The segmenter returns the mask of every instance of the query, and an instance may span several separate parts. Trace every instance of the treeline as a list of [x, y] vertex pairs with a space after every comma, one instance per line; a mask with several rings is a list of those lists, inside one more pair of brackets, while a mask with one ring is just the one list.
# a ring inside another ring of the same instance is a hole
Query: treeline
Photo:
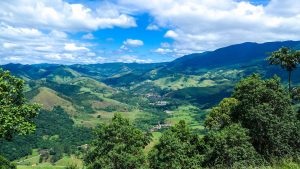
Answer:
[[[89, 142], [92, 137], [92, 133], [91, 129], [83, 127], [79, 127], [75, 126], [73, 121], [70, 117], [63, 109], [59, 107], [55, 107], [52, 111], [41, 110], [39, 114], [33, 121], [36, 125], [36, 131], [30, 135], [22, 136], [15, 136], [12, 140], [8, 141], [2, 141], [0, 145], [0, 151], [3, 156], [10, 160], [14, 160], [31, 154], [33, 149], [39, 149], [43, 159], [40, 161], [46, 160], [50, 160], [50, 162], [55, 162], [61, 158], [65, 154], [75, 154], [78, 149], [78, 147]], [[51, 159], [49, 158], [51, 155]]]
[[255, 74], [242, 80], [237, 84], [231, 97], [223, 100], [216, 106], [212, 110], [206, 118], [205, 123], [208, 133], [202, 137], [192, 132], [185, 122], [181, 121], [176, 125], [165, 131], [159, 141], [147, 155], [144, 152], [145, 146], [149, 144], [151, 140], [151, 133], [145, 133], [133, 126], [128, 120], [119, 115], [115, 115], [111, 124], [99, 126], [96, 130], [95, 139], [90, 146], [89, 150], [84, 160], [89, 169], [109, 168], [113, 169], [128, 168], [148, 168], [157, 169], [172, 168], [176, 169], [209, 168], [240, 168], [270, 165], [275, 161], [279, 161], [287, 158], [298, 162], [300, 155], [300, 123], [299, 114], [293, 110], [289, 93], [281, 86], [279, 77], [274, 77], [263, 81], [259, 75]]

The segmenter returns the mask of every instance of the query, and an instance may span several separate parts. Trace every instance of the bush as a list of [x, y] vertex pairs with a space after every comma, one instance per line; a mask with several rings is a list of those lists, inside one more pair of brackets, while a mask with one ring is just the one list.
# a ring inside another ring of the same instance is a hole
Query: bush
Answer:
[[128, 119], [123, 118], [121, 115], [118, 114], [113, 117], [111, 124], [107, 125], [102, 125], [98, 127], [95, 132], [95, 139], [91, 145], [91, 147], [85, 157], [85, 161], [88, 169], [97, 169], [101, 168], [112, 169], [128, 168], [132, 169], [143, 168], [146, 164], [146, 159], [143, 151], [145, 146], [150, 142], [150, 138], [144, 133], [140, 130], [136, 128], [130, 123]]
[[245, 166], [256, 165], [261, 163], [261, 159], [259, 155], [255, 150], [252, 144], [249, 142], [251, 138], [248, 135], [249, 131], [247, 129], [243, 128], [238, 124], [233, 124], [228, 126], [221, 130], [209, 132], [204, 138], [205, 142], [208, 147], [208, 150], [206, 154], [205, 165], [208, 166], [219, 166], [222, 168], [226, 167], [241, 166]]
[[16, 165], [12, 163], [11, 164], [9, 160], [8, 162], [8, 160], [1, 156], [0, 157], [0, 169], [16, 169]]
[[159, 142], [149, 154], [149, 159], [150, 167], [154, 169], [174, 168], [183, 169], [193, 169], [200, 168], [203, 160], [203, 145], [198, 135], [192, 133], [184, 121], [180, 121], [177, 125], [164, 132]]

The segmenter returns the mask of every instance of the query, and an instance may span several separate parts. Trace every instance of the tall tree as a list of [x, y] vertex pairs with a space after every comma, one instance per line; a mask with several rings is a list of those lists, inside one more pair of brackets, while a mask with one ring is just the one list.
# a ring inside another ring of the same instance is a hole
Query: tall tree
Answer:
[[95, 139], [91, 145], [90, 149], [87, 154], [85, 158], [85, 162], [88, 169], [98, 169], [102, 168], [109, 169], [133, 169], [144, 168], [146, 165], [146, 158], [144, 154], [144, 147], [150, 142], [150, 138], [147, 134], [136, 128], [130, 123], [128, 119], [123, 118], [120, 114], [116, 114], [113, 118], [111, 124], [107, 125], [102, 125], [98, 127], [95, 132]]
[[251, 137], [248, 135], [249, 131], [241, 126], [240, 124], [231, 124], [221, 129], [217, 130], [212, 130], [204, 137], [205, 143], [208, 147], [206, 154], [204, 165], [205, 167], [222, 168], [234, 167], [239, 168], [243, 168], [247, 166], [260, 164], [260, 156], [255, 150], [254, 146], [250, 143]]
[[184, 121], [180, 121], [178, 124], [164, 132], [159, 142], [149, 154], [149, 158], [150, 168], [157, 169], [163, 169], [167, 168], [178, 169], [196, 169], [201, 168], [202, 160], [203, 162], [204, 147], [198, 135], [192, 133], [192, 132], [189, 128]]
[[[11, 140], [14, 134], [18, 134], [23, 135], [31, 133], [35, 130], [35, 126], [32, 119], [37, 116], [38, 112], [39, 106], [35, 104], [30, 104], [26, 103], [26, 99], [24, 97], [23, 93], [23, 89], [24, 81], [15, 77], [10, 75], [9, 71], [4, 71], [0, 68], [0, 141], [3, 139], [7, 140]], [[17, 167], [11, 163], [6, 159], [0, 155], [0, 169], [14, 169]]]
[[280, 65], [282, 69], [285, 69], [288, 73], [288, 79], [289, 91], [291, 91], [291, 79], [292, 71], [296, 69], [298, 64], [299, 64], [300, 58], [300, 52], [298, 51], [290, 50], [292, 49], [285, 47], [283, 47], [278, 50], [271, 53], [269, 57], [267, 59], [271, 65]]
[[270, 79], [264, 80], [258, 75], [254, 74], [240, 81], [235, 88], [231, 98], [226, 98], [217, 106], [212, 109], [205, 122], [206, 127], [209, 129], [209, 134], [204, 137], [205, 142], [208, 147], [205, 164], [208, 166], [223, 165], [229, 167], [236, 164], [243, 165], [262, 163], [261, 156], [268, 161], [275, 156], [280, 158], [299, 154], [300, 150], [300, 122], [297, 117], [297, 113], [293, 110], [289, 95], [280, 84], [280, 79], [276, 76]]
[[295, 134], [296, 130], [299, 126], [297, 114], [292, 107], [289, 95], [280, 84], [280, 79], [276, 77], [269, 79], [263, 81], [259, 75], [253, 75], [240, 81], [237, 85], [233, 93], [232, 97], [238, 100], [239, 104], [235, 108], [231, 119], [235, 119], [235, 122], [241, 123], [242, 127], [248, 128], [251, 141], [258, 152], [268, 158], [272, 156], [278, 156], [280, 157], [292, 154], [300, 150], [294, 147], [296, 140], [299, 140]]
[[0, 68], [0, 139], [4, 139], [11, 140], [14, 134], [24, 135], [33, 132], [35, 129], [35, 125], [32, 120], [38, 114], [39, 106], [35, 104], [28, 104], [24, 98], [23, 91], [24, 81], [11, 75], [8, 71], [2, 71]]

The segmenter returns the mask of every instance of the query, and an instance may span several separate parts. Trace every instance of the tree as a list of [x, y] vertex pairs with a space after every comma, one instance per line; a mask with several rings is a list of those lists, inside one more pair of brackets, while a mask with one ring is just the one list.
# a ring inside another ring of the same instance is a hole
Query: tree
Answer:
[[297, 114], [292, 108], [289, 94], [284, 89], [280, 84], [280, 79], [276, 77], [269, 79], [263, 81], [259, 75], [255, 74], [242, 80], [238, 83], [233, 93], [232, 97], [238, 100], [239, 103], [232, 113], [232, 119], [235, 119], [235, 122], [240, 123], [243, 127], [248, 129], [251, 139], [251, 141], [257, 151], [261, 154], [268, 158], [275, 156], [281, 157], [291, 155], [299, 150], [294, 147], [295, 139], [299, 140], [300, 138], [293, 137], [295, 130], [299, 124], [297, 118]]
[[267, 59], [271, 65], [280, 65], [282, 69], [285, 69], [288, 73], [288, 77], [289, 91], [291, 91], [291, 77], [292, 71], [296, 69], [298, 64], [299, 64], [300, 58], [300, 52], [298, 51], [294, 51], [286, 47], [283, 47], [278, 50], [271, 53], [269, 57]]
[[195, 134], [193, 134], [184, 121], [180, 121], [178, 124], [163, 133], [162, 137], [160, 138], [160, 142], [151, 150], [149, 154], [149, 158], [150, 168], [157, 169], [171, 168], [174, 169], [186, 169], [201, 168], [202, 160], [203, 162], [204, 147], [199, 137]]
[[251, 165], [257, 165], [261, 158], [253, 146], [250, 142], [249, 131], [241, 126], [240, 124], [231, 124], [219, 130], [213, 130], [204, 137], [205, 143], [209, 148], [206, 154], [205, 162], [205, 166], [208, 167], [225, 168], [235, 166], [241, 166], [243, 167]]
[[85, 163], [87, 164], [87, 168], [92, 169], [97, 169], [101, 168], [110, 169], [132, 169], [143, 168], [146, 164], [146, 158], [143, 151], [145, 146], [150, 142], [150, 136], [137, 129], [130, 123], [128, 119], [124, 118], [119, 114], [116, 114], [113, 118], [111, 124], [107, 125], [102, 125], [97, 128], [95, 132], [95, 139], [91, 145], [90, 149], [85, 157]]
[[23, 91], [24, 81], [20, 79], [10, 75], [9, 71], [4, 71], [0, 70], [0, 139], [3, 138], [8, 140], [12, 139], [13, 135], [16, 134], [23, 135], [31, 133], [35, 130], [35, 126], [32, 119], [38, 115], [39, 106], [35, 104], [30, 104], [26, 103], [26, 99], [24, 98]]
[[212, 130], [212, 129], [216, 130], [221, 129], [226, 126], [232, 123], [232, 114], [233, 110], [238, 104], [239, 103], [237, 99], [233, 98], [225, 98], [220, 102], [218, 106], [213, 107], [211, 111], [207, 116], [205, 121], [205, 125], [208, 129]]
[[16, 169], [16, 165], [12, 163], [10, 163], [10, 161], [1, 156], [0, 157], [0, 169]]
[[248, 165], [262, 163], [261, 157], [266, 160], [270, 160], [274, 157], [290, 157], [299, 154], [300, 150], [300, 121], [292, 107], [289, 95], [280, 84], [280, 80], [277, 76], [263, 81], [259, 75], [255, 74], [242, 80], [237, 84], [231, 97], [223, 99], [220, 104], [212, 109], [205, 122], [206, 127], [209, 129], [209, 134], [204, 137], [204, 141], [208, 148], [204, 164], [207, 166], [222, 165], [229, 167], [236, 165]]

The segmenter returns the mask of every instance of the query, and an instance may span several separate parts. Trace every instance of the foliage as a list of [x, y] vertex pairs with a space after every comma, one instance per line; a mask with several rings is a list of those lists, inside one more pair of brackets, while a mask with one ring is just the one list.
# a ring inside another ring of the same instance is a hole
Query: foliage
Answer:
[[279, 158], [288, 157], [299, 155], [300, 125], [299, 119], [297, 119], [297, 113], [292, 109], [290, 97], [289, 95], [280, 84], [280, 80], [277, 76], [263, 81], [259, 75], [255, 74], [240, 81], [235, 88], [231, 98], [224, 99], [218, 106], [214, 107], [208, 116], [205, 123], [210, 130], [209, 134], [205, 136], [205, 142], [209, 150], [206, 156], [206, 165], [211, 166], [219, 165], [234, 166], [255, 165], [263, 161], [261, 157], [268, 161], [275, 157]]
[[91, 140], [92, 136], [91, 129], [83, 127], [74, 126], [74, 122], [66, 112], [60, 107], [56, 107], [53, 111], [42, 110], [38, 116], [34, 120], [37, 127], [36, 132], [32, 134], [25, 136], [19, 136], [15, 137], [12, 141], [6, 141], [0, 144], [0, 151], [7, 159], [14, 160], [27, 155], [31, 154], [33, 148], [48, 150], [52, 153], [54, 158], [52, 162], [56, 161], [61, 157], [62, 153], [70, 154], [77, 150], [77, 146], [80, 146], [87, 143]]
[[233, 98], [225, 98], [220, 102], [218, 106], [212, 108], [211, 112], [207, 115], [205, 122], [205, 126], [210, 129], [220, 129], [232, 123], [232, 118], [231, 120], [232, 115], [233, 114], [231, 114], [233, 110], [238, 104], [238, 100], [237, 100]]
[[185, 169], [200, 168], [203, 157], [202, 154], [203, 146], [198, 135], [192, 133], [184, 121], [180, 121], [177, 125], [164, 132], [158, 143], [150, 153], [149, 158], [150, 167], [154, 169], [172, 168], [177, 169]]
[[9, 162], [11, 161], [9, 161], [3, 157], [1, 155], [0, 158], [0, 169], [16, 169], [16, 168], [15, 164], [11, 163]]
[[25, 135], [30, 133], [35, 130], [35, 126], [32, 120], [38, 113], [39, 106], [35, 104], [27, 104], [23, 94], [24, 81], [15, 77], [10, 75], [9, 71], [2, 71], [0, 68], [0, 127], [0, 139], [2, 138], [10, 140], [16, 134]]
[[113, 169], [126, 168], [130, 169], [143, 168], [146, 164], [146, 160], [145, 156], [143, 152], [144, 147], [149, 143], [150, 139], [148, 135], [143, 133], [141, 130], [137, 129], [130, 123], [128, 119], [124, 118], [119, 114], [116, 114], [113, 118], [111, 123], [107, 125], [102, 125], [97, 128], [95, 132], [96, 137], [91, 146], [85, 158], [86, 163], [88, 168], [92, 169], [105, 168], [109, 169], [109, 168]]
[[75, 164], [70, 164], [66, 166], [65, 169], [79, 169], [79, 167]]
[[242, 80], [237, 85], [233, 94], [233, 97], [240, 101], [233, 114], [233, 119], [241, 123], [243, 127], [249, 129], [251, 140], [252, 143], [258, 152], [266, 157], [277, 156], [281, 157], [288, 155], [292, 155], [298, 151], [295, 146], [295, 141], [300, 139], [295, 137], [296, 128], [299, 128], [299, 124], [296, 112], [292, 110], [291, 101], [289, 95], [280, 84], [280, 79], [276, 77], [269, 79], [263, 81], [259, 75], [253, 75]]
[[278, 50], [271, 53], [269, 57], [267, 59], [271, 65], [280, 65], [281, 68], [286, 70], [289, 74], [289, 80], [288, 78], [289, 84], [289, 89], [291, 92], [291, 72], [296, 69], [300, 61], [300, 52], [298, 51], [299, 52], [294, 51], [289, 48], [285, 47], [283, 47]]
[[233, 124], [228, 126], [227, 126], [222, 129], [217, 131], [213, 130], [206, 135], [204, 139], [206, 144], [209, 148], [206, 154], [205, 165], [208, 166], [220, 167], [225, 166], [229, 167], [236, 166], [243, 166], [256, 165], [261, 160], [258, 154], [255, 150], [253, 146], [250, 142], [250, 138], [248, 135], [249, 131], [247, 129], [243, 128], [238, 124]]

